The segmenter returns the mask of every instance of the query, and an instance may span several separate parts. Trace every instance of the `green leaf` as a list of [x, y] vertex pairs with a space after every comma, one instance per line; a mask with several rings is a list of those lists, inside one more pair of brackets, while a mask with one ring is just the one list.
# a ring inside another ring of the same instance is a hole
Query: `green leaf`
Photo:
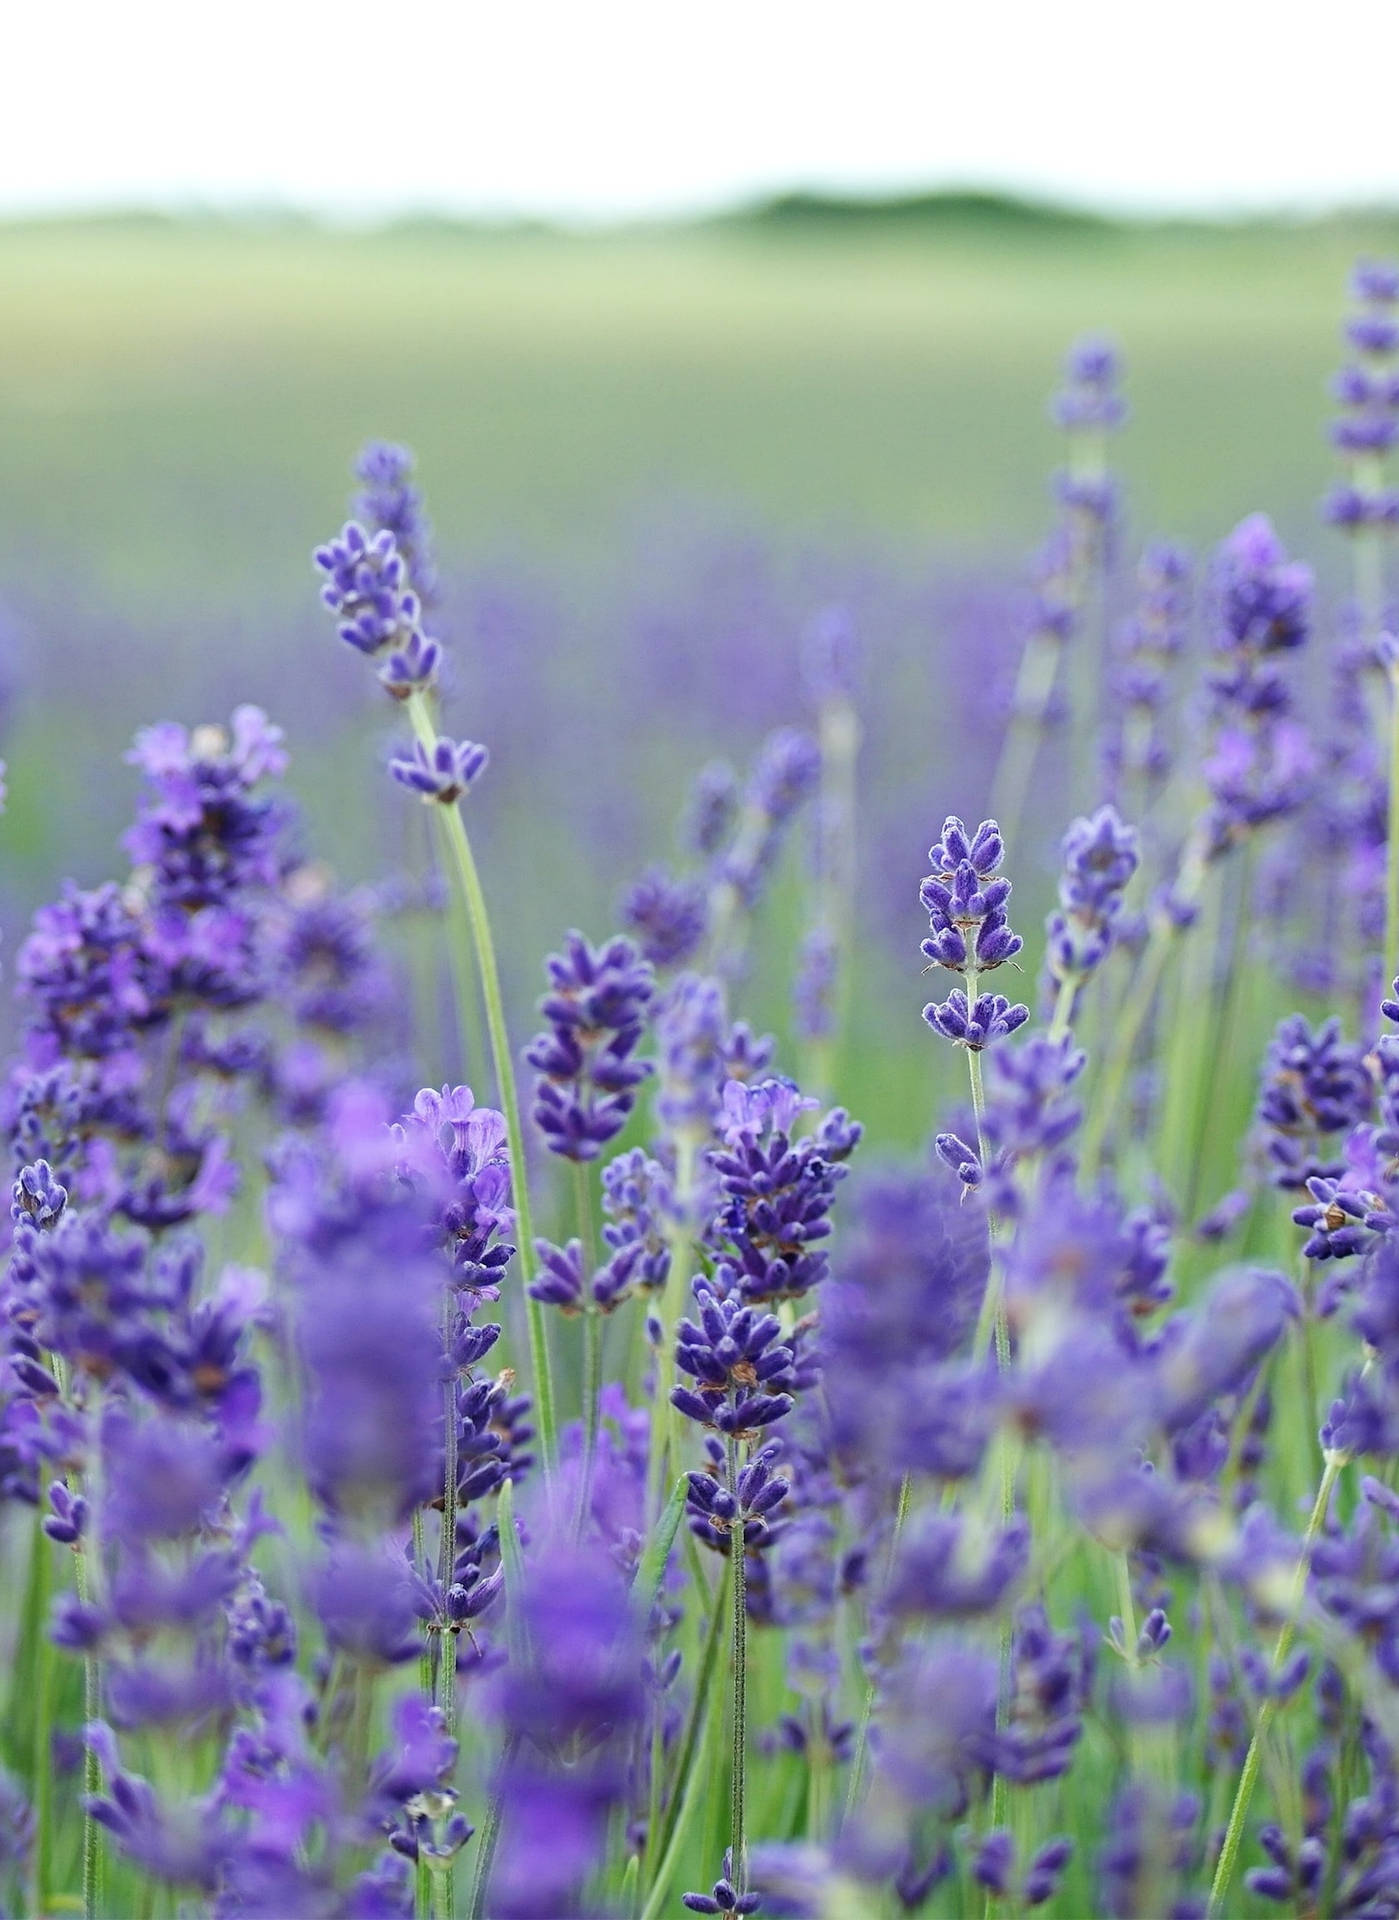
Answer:
[[524, 1584], [524, 1567], [514, 1514], [513, 1482], [508, 1478], [501, 1487], [498, 1502], [498, 1522], [502, 1562], [505, 1578], [507, 1641], [512, 1662], [524, 1663], [529, 1657], [528, 1639], [521, 1603]]
[[688, 1477], [682, 1474], [677, 1479], [669, 1499], [639, 1561], [634, 1579], [634, 1589], [640, 1607], [648, 1617], [659, 1593], [684, 1509]]

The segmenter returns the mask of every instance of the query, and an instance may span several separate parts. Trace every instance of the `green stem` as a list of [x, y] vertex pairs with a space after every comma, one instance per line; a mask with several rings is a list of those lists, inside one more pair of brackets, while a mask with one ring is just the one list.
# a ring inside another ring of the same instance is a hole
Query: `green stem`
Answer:
[[[872, 1680], [867, 1687], [850, 1772], [842, 1823], [849, 1821], [856, 1809], [862, 1789], [867, 1756], [869, 1735], [876, 1698], [876, 1684]], [[887, 1590], [896, 1564], [898, 1549], [911, 1501], [911, 1475], [906, 1472], [901, 1480], [897, 1507], [881, 1584], [881, 1594]]]
[[728, 1487], [736, 1508], [730, 1535], [732, 1566], [732, 1658], [733, 1662], [731, 1818], [732, 1882], [740, 1894], [746, 1891], [748, 1878], [745, 1830], [746, 1794], [746, 1687], [747, 1683], [745, 1525], [739, 1498], [738, 1442], [731, 1436], [726, 1441]]
[[589, 1515], [599, 1426], [602, 1369], [603, 1316], [594, 1303], [589, 1303], [583, 1317], [583, 1359], [582, 1406], [583, 1443], [575, 1537], [581, 1540], [585, 1534]]
[[[85, 1802], [101, 1792], [101, 1777], [98, 1756], [90, 1744], [86, 1744], [84, 1752], [84, 1796], [82, 1855], [82, 1889], [84, 1920], [102, 1920], [104, 1857], [101, 1828]], [[96, 1722], [101, 1716], [101, 1676], [98, 1656], [90, 1653], [84, 1657], [84, 1724]], [[76, 1585], [79, 1601], [86, 1606], [92, 1598], [84, 1552], [81, 1547], [75, 1554]]]
[[1039, 734], [1059, 673], [1063, 645], [1045, 628], [1029, 634], [1018, 667], [1011, 712], [991, 788], [991, 813], [1000, 823], [1011, 845], [1017, 841], [1025, 803], [1036, 762]]
[[[520, 1267], [525, 1301], [535, 1401], [546, 1480], [554, 1476], [558, 1458], [556, 1411], [542, 1304], [527, 1291], [537, 1269], [526, 1161], [515, 1073], [504, 1012], [498, 965], [485, 898], [459, 805], [439, 809], [467, 913], [480, 974], [498, 1093], [505, 1122], [512, 1174], [512, 1197], [517, 1219]], [[416, 736], [430, 750], [437, 737], [423, 694], [411, 695], [406, 705]]]
[[[722, 1723], [722, 1714], [713, 1710], [709, 1689], [704, 1686], [702, 1673], [688, 1729], [684, 1768], [677, 1776], [679, 1789], [664, 1846], [639, 1920], [660, 1920], [690, 1824], [701, 1798], [711, 1783], [713, 1771], [711, 1760], [714, 1731]], [[722, 1623], [725, 1609], [722, 1581], [716, 1600], [714, 1620]], [[696, 1753], [696, 1742], [701, 1731], [704, 1735], [703, 1748]], [[712, 1648], [717, 1647], [718, 1635], [711, 1635]]]
[[[575, 1534], [581, 1540], [585, 1532], [589, 1513], [599, 1427], [603, 1318], [594, 1300], [585, 1300], [583, 1335], [583, 1369], [581, 1387], [581, 1415], [583, 1444]], [[588, 1167], [581, 1161], [572, 1162], [578, 1232], [582, 1247], [585, 1273], [591, 1276], [599, 1254]]]
[[[423, 1511], [420, 1506], [414, 1509], [411, 1522], [413, 1562], [415, 1571], [426, 1577], [428, 1573], [426, 1553]], [[430, 1646], [429, 1631], [425, 1628], [419, 1659], [419, 1681], [421, 1690], [430, 1704], [434, 1704], [434, 1663]]]
[[53, 1853], [52, 1736], [56, 1650], [47, 1630], [51, 1577], [51, 1544], [42, 1527], [42, 1514], [36, 1511], [34, 1537], [26, 1601], [26, 1619], [38, 1622], [38, 1631], [33, 1640], [34, 1678], [34, 1712], [32, 1748], [34, 1833], [33, 1846], [33, 1910], [37, 1916], [49, 1912]]
[[[1239, 1779], [1211, 1889], [1208, 1913], [1212, 1920], [1224, 1913], [1224, 1902], [1230, 1887], [1267, 1736], [1279, 1704], [1275, 1695], [1268, 1693], [1261, 1705]], [[1295, 1570], [1290, 1601], [1279, 1632], [1271, 1664], [1271, 1674], [1275, 1676], [1284, 1664], [1294, 1639], [1313, 1547], [1323, 1524], [1339, 1473], [1351, 1457], [1344, 1451], [1330, 1451], [1327, 1456]]]
[[[503, 1816], [503, 1798], [498, 1788], [490, 1796], [480, 1835], [468, 1911], [470, 1920], [486, 1920], [486, 1902]], [[504, 1744], [501, 1755], [501, 1772], [508, 1770], [519, 1743], [518, 1736], [511, 1735]]]
[[[710, 1711], [714, 1699], [713, 1678], [728, 1611], [729, 1566], [726, 1562], [714, 1592], [711, 1612], [701, 1653], [689, 1713], [678, 1751], [674, 1781], [679, 1797], [671, 1793], [668, 1813], [662, 1814], [662, 1767], [654, 1745], [651, 1808], [643, 1867], [643, 1886], [650, 1886], [652, 1899], [663, 1897], [673, 1863], [673, 1850], [687, 1815], [687, 1811], [697, 1780], [708, 1785], [709, 1768], [694, 1765], [701, 1732], [720, 1717]], [[656, 1717], [656, 1732], [662, 1736], [659, 1708]], [[652, 1861], [661, 1858], [652, 1878]]]
[[1057, 980], [1054, 1005], [1048, 1035], [1051, 1042], [1065, 1038], [1070, 1029], [1075, 999], [1079, 982], [1075, 977], [1062, 977]]
[[672, 1210], [665, 1229], [671, 1260], [666, 1279], [655, 1300], [654, 1310], [662, 1331], [655, 1355], [656, 1382], [648, 1442], [646, 1518], [648, 1526], [660, 1516], [669, 1455], [672, 1473], [678, 1471], [682, 1452], [680, 1437], [682, 1421], [669, 1402], [675, 1379], [674, 1354], [676, 1325], [693, 1255], [690, 1222], [699, 1134], [683, 1128], [674, 1135], [676, 1166]]

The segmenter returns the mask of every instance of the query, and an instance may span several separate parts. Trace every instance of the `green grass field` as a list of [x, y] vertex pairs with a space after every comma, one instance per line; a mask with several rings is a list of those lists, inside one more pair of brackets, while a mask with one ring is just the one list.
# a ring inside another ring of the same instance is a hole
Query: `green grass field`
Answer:
[[1304, 527], [1329, 465], [1322, 434], [1345, 272], [1358, 247], [1386, 240], [1353, 224], [1229, 231], [747, 224], [589, 238], [416, 229], [357, 236], [294, 225], [111, 222], [0, 228], [0, 551], [7, 574], [77, 566], [121, 606], [172, 605], [194, 592], [274, 609], [304, 592], [304, 549], [340, 508], [347, 456], [371, 432], [414, 443], [447, 552], [528, 548], [568, 568], [598, 558], [622, 518], [661, 495], [716, 503], [778, 528], [879, 534], [922, 546], [1006, 550], [1032, 541], [1044, 520], [1044, 475], [1057, 453], [1043, 403], [1064, 344], [1083, 329], [1109, 329], [1126, 350], [1134, 418], [1121, 457], [1141, 518], [1203, 542], [1262, 502]]

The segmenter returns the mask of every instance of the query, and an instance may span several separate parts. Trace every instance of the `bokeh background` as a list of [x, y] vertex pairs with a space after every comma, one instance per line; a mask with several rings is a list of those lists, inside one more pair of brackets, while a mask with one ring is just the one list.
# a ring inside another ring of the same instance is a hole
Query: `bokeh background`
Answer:
[[[491, 24], [424, 3], [385, 26], [366, 8], [254, 7], [232, 37], [145, 0], [113, 24], [96, 10], [20, 25], [17, 66], [43, 77], [0, 133], [0, 655], [10, 787], [0, 897], [8, 943], [64, 873], [92, 882], [109, 872], [134, 785], [121, 756], [135, 726], [160, 716], [200, 721], [256, 699], [287, 727], [308, 842], [348, 878], [383, 881], [421, 857], [409, 802], [381, 777], [393, 726], [318, 609], [308, 550], [344, 517], [355, 449], [375, 435], [415, 448], [446, 580], [438, 626], [455, 654], [446, 725], [493, 748], [476, 824], [518, 999], [528, 1000], [538, 956], [570, 923], [605, 932], [624, 883], [671, 846], [688, 779], [716, 752], [743, 763], [770, 726], [805, 718], [799, 636], [822, 604], [847, 603], [861, 633], [864, 766], [862, 964], [852, 1089], [894, 1137], [919, 1138], [940, 1094], [914, 1051], [885, 1046], [919, 1007], [917, 879], [942, 814], [983, 806], [1059, 448], [1044, 404], [1070, 341], [1101, 330], [1123, 349], [1132, 419], [1117, 448], [1132, 542], [1169, 534], [1204, 554], [1245, 513], [1262, 506], [1331, 579], [1345, 558], [1315, 507], [1333, 472], [1324, 432], [1345, 278], [1356, 253], [1399, 250], [1399, 166], [1383, 142], [1384, 9], [1351, 23], [1375, 60], [1259, 34], [1256, 8], [1186, 9], [1167, 43], [1082, 0], [1045, 21], [1018, 5], [981, 24], [882, 1], [829, 38], [786, 8], [713, 11], [703, 36], [620, 3], [594, 10], [585, 36], [565, 7], [535, 6]], [[1016, 868], [1034, 905], [1063, 817], [1053, 779]], [[782, 1024], [793, 937], [768, 941], [750, 992], [758, 1017]], [[798, 924], [800, 845], [770, 911]]]

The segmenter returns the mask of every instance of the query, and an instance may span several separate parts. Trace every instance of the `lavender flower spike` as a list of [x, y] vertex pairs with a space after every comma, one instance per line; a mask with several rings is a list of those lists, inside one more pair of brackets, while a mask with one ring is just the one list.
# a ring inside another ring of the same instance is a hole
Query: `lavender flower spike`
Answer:
[[551, 1150], [576, 1162], [591, 1161], [622, 1129], [634, 1105], [638, 1086], [652, 1070], [650, 1062], [634, 1058], [654, 990], [652, 970], [628, 940], [618, 937], [595, 949], [575, 931], [567, 937], [564, 953], [549, 957], [550, 989], [539, 1004], [549, 1029], [535, 1037], [524, 1056], [537, 1072], [533, 1115]]
[[424, 802], [452, 805], [468, 791], [485, 768], [489, 757], [487, 747], [470, 741], [456, 742], [445, 736], [438, 736], [430, 753], [420, 741], [414, 741], [410, 754], [395, 756], [390, 762], [390, 773], [395, 780], [420, 795]]
[[1137, 836], [1111, 805], [1102, 806], [1091, 817], [1075, 819], [1064, 837], [1058, 908], [1047, 921], [1047, 966], [1059, 989], [1056, 1023], [1067, 1027], [1074, 989], [1102, 964], [1113, 944], [1124, 891], [1139, 863]]
[[966, 989], [951, 993], [945, 1003], [925, 1006], [922, 1017], [942, 1036], [976, 1053], [1017, 1029], [1028, 1017], [1028, 1008], [1011, 1004], [1004, 995], [976, 993], [977, 976], [1016, 958], [1024, 942], [1010, 927], [1006, 907], [1012, 883], [998, 874], [1005, 850], [997, 822], [985, 819], [970, 835], [961, 819], [950, 815], [929, 855], [935, 869], [920, 885], [920, 900], [929, 914], [930, 934], [920, 949], [932, 964], [965, 975]]

